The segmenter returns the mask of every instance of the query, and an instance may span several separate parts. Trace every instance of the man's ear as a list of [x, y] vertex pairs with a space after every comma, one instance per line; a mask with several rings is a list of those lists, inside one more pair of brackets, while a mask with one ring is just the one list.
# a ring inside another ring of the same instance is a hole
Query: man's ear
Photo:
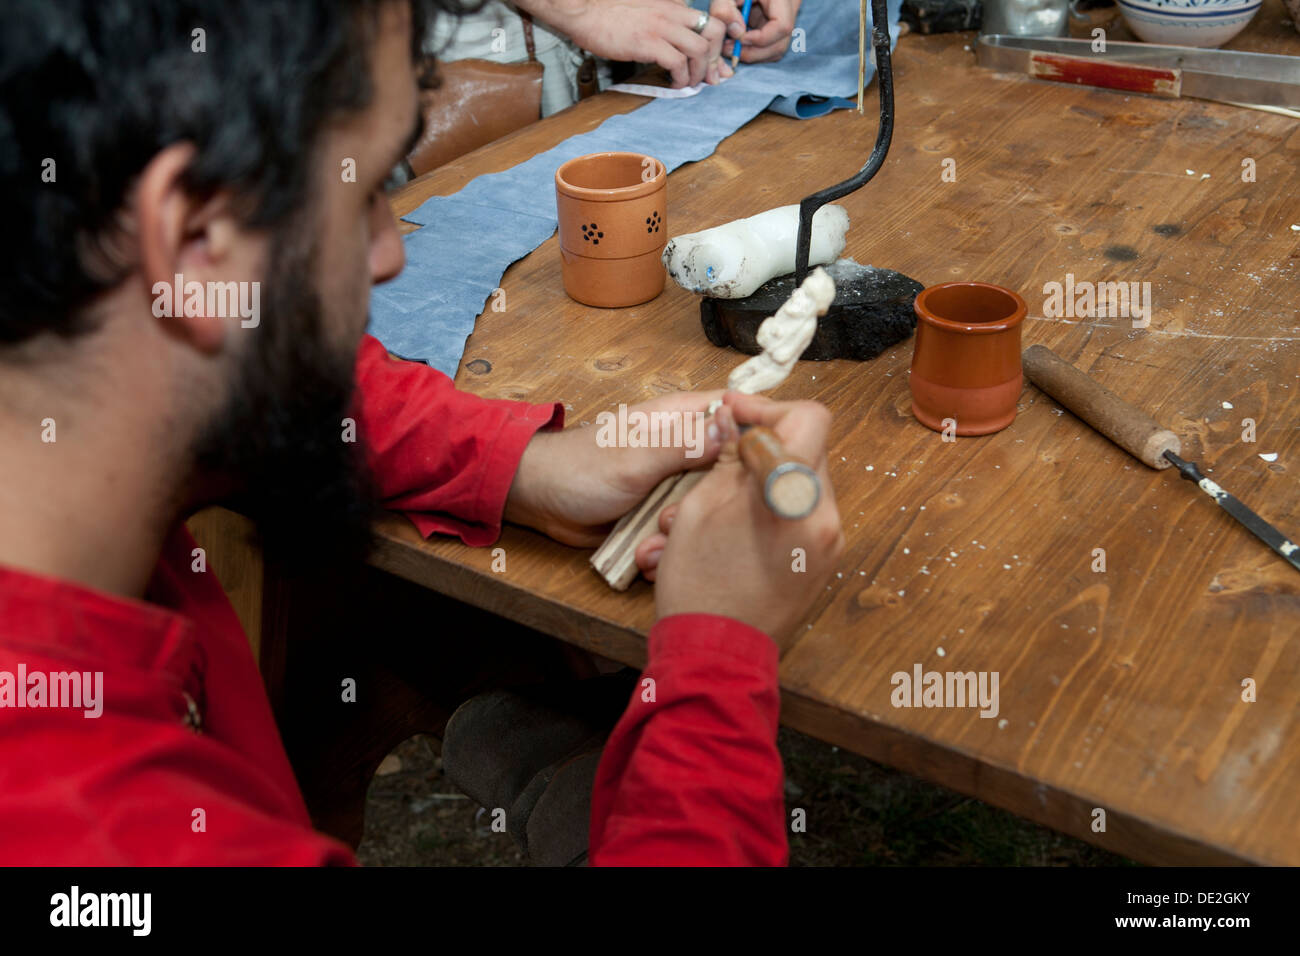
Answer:
[[205, 288], [206, 281], [222, 281], [221, 270], [231, 256], [238, 229], [231, 214], [229, 193], [221, 192], [210, 198], [195, 197], [185, 186], [185, 173], [196, 152], [191, 143], [179, 143], [166, 147], [153, 158], [139, 176], [134, 193], [134, 210], [139, 246], [141, 275], [155, 316], [164, 323], [171, 334], [182, 337], [203, 352], [214, 353], [221, 349], [226, 332], [226, 316], [208, 315], [206, 296], [186, 296], [186, 286], [194, 282]]

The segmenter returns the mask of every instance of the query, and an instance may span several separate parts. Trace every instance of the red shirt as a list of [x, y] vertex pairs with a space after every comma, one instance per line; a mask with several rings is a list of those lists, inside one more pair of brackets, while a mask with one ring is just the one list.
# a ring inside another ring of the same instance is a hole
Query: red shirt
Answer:
[[[143, 602], [0, 566], [0, 863], [49, 865], [354, 864], [349, 847], [312, 829], [245, 635], [213, 572], [191, 571], [195, 543], [179, 524], [165, 544]], [[605, 749], [593, 798], [591, 860], [596, 863], [784, 863], [786, 851], [780, 764], [777, 747], [776, 647], [766, 636], [733, 620], [700, 614], [663, 620], [651, 631], [649, 677], [655, 694], [639, 691]], [[525, 446], [538, 429], [562, 427], [563, 407], [484, 399], [458, 392], [446, 376], [426, 366], [390, 359], [376, 339], [365, 337], [358, 360], [357, 426], [385, 505], [406, 512], [423, 534], [454, 533], [471, 546], [489, 544], [499, 535], [506, 497]], [[77, 707], [17, 706], [39, 700], [30, 675], [77, 672], [98, 697]]]

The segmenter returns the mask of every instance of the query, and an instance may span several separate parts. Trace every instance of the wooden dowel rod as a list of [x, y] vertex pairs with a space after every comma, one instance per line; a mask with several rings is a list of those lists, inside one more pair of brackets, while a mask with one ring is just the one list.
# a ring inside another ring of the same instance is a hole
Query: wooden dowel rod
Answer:
[[866, 22], [867, 0], [860, 0], [860, 25], [859, 48], [859, 72], [857, 106], [858, 114], [864, 114], [865, 77], [866, 53]]
[[680, 501], [702, 479], [707, 469], [671, 475], [660, 482], [638, 507], [623, 517], [591, 557], [589, 562], [613, 589], [621, 591], [628, 589], [638, 572], [635, 557], [636, 548], [644, 540], [659, 531], [659, 515], [667, 507]]

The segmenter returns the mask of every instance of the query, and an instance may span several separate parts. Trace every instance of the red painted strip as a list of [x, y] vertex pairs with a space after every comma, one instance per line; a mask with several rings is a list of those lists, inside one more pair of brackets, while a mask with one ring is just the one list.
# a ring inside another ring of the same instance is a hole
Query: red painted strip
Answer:
[[1179, 97], [1181, 89], [1181, 70], [1153, 67], [1039, 52], [1032, 52], [1027, 75], [1038, 79], [1169, 97]]

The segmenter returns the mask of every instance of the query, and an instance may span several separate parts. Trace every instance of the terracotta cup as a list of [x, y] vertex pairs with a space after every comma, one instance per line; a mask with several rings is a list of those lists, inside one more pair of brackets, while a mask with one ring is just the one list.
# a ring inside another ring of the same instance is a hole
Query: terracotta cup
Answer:
[[1021, 364], [1021, 327], [1028, 308], [1021, 296], [1011, 290], [981, 282], [952, 282], [925, 288], [917, 297], [913, 306], [918, 319], [910, 378], [913, 414], [924, 426], [943, 432], [947, 418], [955, 421], [955, 434], [965, 436], [990, 434], [1006, 427], [1014, 420], [1023, 383]]
[[606, 152], [580, 156], [561, 165], [555, 175], [563, 283], [566, 293], [578, 302], [597, 307], [626, 307], [650, 301], [662, 292], [666, 273], [660, 258], [667, 241], [666, 210], [666, 169], [661, 161], [638, 153]]

